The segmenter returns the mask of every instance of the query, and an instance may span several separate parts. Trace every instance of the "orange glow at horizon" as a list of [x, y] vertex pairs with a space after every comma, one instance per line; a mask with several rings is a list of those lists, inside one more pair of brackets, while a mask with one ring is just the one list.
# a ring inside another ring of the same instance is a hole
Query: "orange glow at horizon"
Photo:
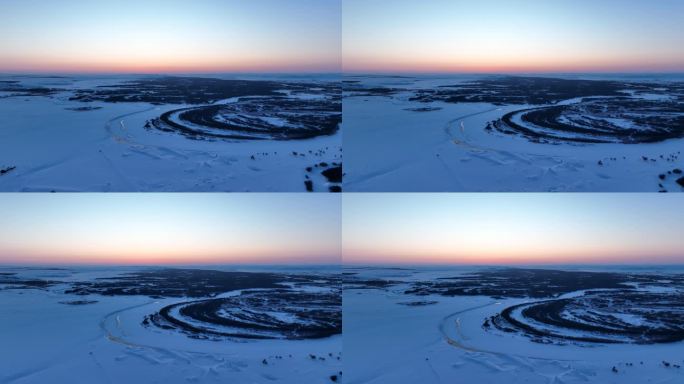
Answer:
[[0, 71], [11, 73], [72, 73], [95, 74], [99, 73], [146, 74], [173, 73], [311, 73], [317, 72], [324, 73], [333, 73], [341, 71], [339, 63], [322, 61], [320, 59], [312, 58], [304, 63], [298, 60], [283, 60], [277, 61], [266, 58], [244, 58], [228, 61], [216, 60], [161, 60], [153, 58], [145, 60], [125, 61], [97, 61], [89, 62], [85, 60], [74, 61], [60, 60], [43, 60], [39, 62], [23, 60], [4, 60], [4, 66]]
[[658, 73], [675, 73], [682, 72], [682, 68], [675, 65], [664, 65], [636, 66], [621, 64], [612, 65], [608, 63], [602, 64], [585, 64], [574, 66], [566, 64], [556, 65], [548, 65], [516, 63], [504, 64], [469, 64], [446, 63], [442, 64], [428, 63], [405, 63], [401, 65], [387, 65], [383, 63], [374, 63], [369, 65], [345, 66], [343, 70], [346, 73], [413, 73], [420, 74], [424, 73], [447, 74], [477, 74], [534, 73]]
[[[184, 243], [175, 239], [172, 244], [166, 244], [154, 239], [150, 241], [126, 241], [122, 244], [101, 242], [93, 243], [74, 241], [69, 244], [47, 244], [43, 247], [30, 246], [9, 248], [4, 247], [0, 256], [0, 262], [13, 264], [22, 263], [38, 264], [49, 263], [72, 264], [135, 265], [158, 264], [206, 264], [215, 263], [236, 264], [289, 263], [334, 263], [339, 262], [340, 254], [319, 244], [311, 244], [291, 245], [285, 249], [265, 243], [251, 244], [231, 244], [227, 242], [218, 244], [202, 245], [200, 238], [192, 242]], [[178, 237], [172, 234], [168, 237]]]
[[20, 1], [0, 1], [0, 72], [23, 73], [79, 73], [242, 72], [259, 73], [339, 72], [341, 68], [340, 1], [291, 0], [286, 3], [280, 0], [195, 0], [191, 2], [180, 0], [119, 0], [115, 2], [84, 0], [24, 0]]
[[583, 254], [571, 252], [565, 253], [527, 253], [491, 254], [487, 253], [477, 254], [466, 254], [444, 251], [440, 253], [420, 252], [412, 254], [384, 253], [377, 253], [377, 251], [358, 251], [344, 250], [343, 255], [344, 264], [365, 264], [374, 263], [381, 264], [454, 265], [536, 265], [571, 264], [608, 264], [612, 263], [625, 264], [642, 264], [648, 261], [653, 263], [672, 264], [684, 264], [684, 253], [654, 256], [648, 255], [623, 253], [618, 251], [612, 252]]
[[468, 193], [454, 194], [423, 193], [419, 194], [368, 194], [344, 196], [342, 261], [353, 264], [569, 264], [624, 263], [684, 263], [684, 241], [681, 234], [684, 229], [679, 212], [684, 206], [684, 195], [667, 196], [648, 194], [488, 194]]
[[0, 264], [46, 263], [59, 264], [117, 264], [300, 263], [327, 264], [340, 262], [340, 196], [324, 195], [239, 193], [231, 194], [176, 193], [166, 194], [37, 194], [7, 193], [0, 200]]
[[441, 51], [437, 53], [428, 51], [426, 52], [415, 52], [411, 55], [395, 55], [389, 53], [380, 57], [362, 56], [358, 57], [346, 56], [343, 65], [343, 71], [352, 73], [367, 72], [389, 73], [393, 72], [406, 73], [560, 73], [586, 73], [595, 72], [599, 73], [660, 72], [679, 72], [684, 71], [684, 66], [673, 57], [656, 59], [636, 55], [628, 59], [624, 57], [584, 57], [579, 54], [561, 55], [540, 55], [533, 52], [507, 52], [495, 51], [497, 55], [490, 54], [462, 52], [450, 55]]
[[92, 265], [191, 265], [214, 264], [338, 264], [340, 260], [339, 255], [311, 254], [298, 254], [294, 256], [287, 254], [276, 255], [243, 253], [234, 255], [211, 255], [193, 256], [186, 254], [169, 255], [151, 254], [123, 255], [115, 254], [104, 256], [89, 256], [49, 254], [32, 256], [24, 254], [20, 257], [9, 257], [3, 258], [0, 264], [10, 265], [14, 264], [21, 265], [27, 264], [36, 265], [56, 264], [65, 265], [79, 265], [83, 264]]
[[346, 0], [343, 4], [343, 67], [345, 72], [503, 73], [546, 72], [582, 73], [593, 72], [684, 72], [684, 36], [681, 25], [684, 15], [684, 3], [680, 0], [661, 0], [654, 2], [635, 0], [480, 0], [476, 1], [458, 0], [394, 0], [390, 3], [384, 1]]

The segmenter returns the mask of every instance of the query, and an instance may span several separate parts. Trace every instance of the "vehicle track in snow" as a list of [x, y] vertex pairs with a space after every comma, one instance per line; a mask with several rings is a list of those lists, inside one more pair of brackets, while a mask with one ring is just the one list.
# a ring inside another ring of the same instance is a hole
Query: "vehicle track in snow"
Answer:
[[500, 304], [500, 302], [495, 301], [462, 310], [451, 314], [443, 318], [439, 324], [439, 329], [447, 343], [454, 347], [467, 352], [484, 353], [507, 358], [507, 359], [516, 358], [521, 358], [548, 361], [554, 361], [573, 362], [579, 360], [569, 359], [546, 358], [515, 353], [506, 353], [477, 347], [469, 345], [464, 341], [466, 337], [463, 333], [460, 320], [462, 315], [476, 310]]

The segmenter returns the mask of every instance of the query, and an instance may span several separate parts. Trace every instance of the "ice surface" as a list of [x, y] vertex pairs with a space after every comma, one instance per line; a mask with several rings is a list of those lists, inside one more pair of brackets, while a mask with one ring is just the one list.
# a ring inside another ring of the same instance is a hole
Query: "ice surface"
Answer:
[[[684, 168], [684, 159], [681, 155], [684, 139], [674, 139], [651, 143], [627, 144], [618, 143], [590, 144], [562, 142], [534, 142], [525, 137], [487, 130], [488, 124], [511, 112], [537, 106], [530, 104], [516, 104], [477, 102], [418, 101], [413, 99], [422, 91], [444, 90], [446, 85], [458, 86], [480, 78], [479, 76], [418, 77], [350, 76], [345, 78], [344, 117], [343, 125], [345, 132], [344, 143], [348, 161], [345, 167], [345, 188], [351, 191], [391, 192], [490, 191], [631, 191], [637, 192], [684, 191], [671, 171]], [[661, 94], [639, 92], [639, 97], [648, 100], [672, 99]], [[678, 81], [682, 79], [629, 79], [623, 81]], [[558, 105], [577, 102], [583, 98], [563, 100]], [[620, 125], [623, 121], [608, 117], [607, 121]], [[679, 109], [683, 101], [679, 95]], [[606, 76], [610, 80], [623, 80]]]
[[[120, 276], [138, 269], [83, 268], [54, 270], [17, 268], [11, 269], [3, 268], [0, 272], [14, 274], [14, 279], [48, 279], [61, 282], [46, 289], [24, 288], [0, 285], [0, 383], [27, 383], [272, 383], [329, 383], [331, 375], [338, 375], [342, 369], [341, 354], [341, 336], [303, 340], [251, 340], [241, 339], [201, 340], [179, 332], [143, 326], [141, 322], [147, 316], [166, 305], [186, 300], [183, 298], [153, 298], [146, 296], [73, 295], [64, 293], [74, 282], [95, 281], [99, 278]], [[301, 269], [295, 273], [324, 274], [335, 273]], [[74, 301], [96, 301], [95, 303], [67, 304], [63, 302]]]
[[[519, 298], [495, 298], [484, 296], [412, 295], [405, 292], [417, 283], [461, 276], [479, 269], [450, 267], [388, 269], [380, 267], [347, 267], [345, 273], [349, 278], [344, 294], [344, 324], [345, 381], [349, 383], [456, 383], [460, 382], [491, 383], [639, 383], [654, 382], [673, 383], [684, 380], [684, 372], [674, 365], [682, 366], [683, 342], [645, 345], [625, 344], [551, 344], [537, 343], [519, 335], [484, 331], [483, 320], [512, 305], [541, 299]], [[349, 288], [356, 281], [393, 281], [392, 285], [384, 287]], [[423, 305], [407, 306], [405, 302], [428, 302]], [[602, 267], [601, 271], [614, 272], [619, 270]], [[571, 292], [568, 297], [580, 295], [583, 292]], [[631, 273], [644, 273], [644, 270], [632, 269]]]
[[[64, 78], [10, 77], [24, 87], [41, 87], [59, 90], [49, 95], [23, 95], [19, 92], [7, 92], [0, 96], [0, 168], [17, 167], [12, 171], [0, 176], [0, 191], [223, 191], [296, 192], [305, 191], [306, 168], [321, 162], [342, 163], [341, 130], [332, 135], [284, 142], [264, 140], [255, 141], [233, 140], [193, 140], [176, 133], [145, 129], [146, 123], [169, 111], [192, 106], [185, 104], [169, 104], [157, 105], [145, 102], [105, 102], [97, 100], [86, 102], [69, 100], [79, 92], [92, 90], [102, 86], [117, 86], [138, 78], [117, 76], [113, 77], [72, 77]], [[329, 184], [316, 178], [312, 190], [328, 192]], [[288, 80], [326, 83], [333, 79], [296, 78]], [[295, 92], [292, 97], [300, 99]]]

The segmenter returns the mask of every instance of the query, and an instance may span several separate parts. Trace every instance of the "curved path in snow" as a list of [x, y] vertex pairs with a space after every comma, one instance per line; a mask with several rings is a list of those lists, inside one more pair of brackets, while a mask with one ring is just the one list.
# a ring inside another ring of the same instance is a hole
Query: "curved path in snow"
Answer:
[[461, 325], [461, 317], [465, 314], [480, 309], [500, 304], [500, 302], [495, 301], [489, 303], [473, 307], [453, 313], [445, 317], [440, 321], [439, 326], [440, 331], [448, 344], [456, 348], [469, 352], [485, 353], [503, 357], [528, 358], [537, 360], [558, 361], [578, 361], [575, 359], [566, 359], [548, 358], [523, 354], [502, 352], [470, 345], [467, 341], [467, 337], [463, 332]]

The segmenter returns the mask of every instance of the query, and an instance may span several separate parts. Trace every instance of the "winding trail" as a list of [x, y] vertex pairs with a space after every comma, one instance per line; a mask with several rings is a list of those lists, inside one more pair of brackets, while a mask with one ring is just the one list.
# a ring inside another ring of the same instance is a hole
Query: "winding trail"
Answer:
[[112, 342], [130, 347], [141, 348], [156, 348], [151, 346], [131, 342], [113, 334], [107, 327], [108, 322], [113, 318], [115, 319], [116, 323], [116, 327], [120, 329], [123, 335], [124, 333], [122, 329], [119, 328], [121, 324], [119, 315], [124, 312], [130, 310], [139, 308], [153, 304], [159, 301], [150, 301], [145, 303], [127, 307], [122, 309], [117, 310], [109, 313], [104, 316], [100, 323], [100, 327], [106, 339]]
[[[502, 110], [500, 107], [459, 117], [450, 121], [446, 124], [444, 129], [446, 134], [453, 144], [466, 150], [473, 157], [490, 163], [495, 166], [511, 166], [515, 164], [519, 164], [527, 167], [533, 167], [534, 171], [534, 178], [539, 178], [556, 175], [558, 170], [566, 168], [573, 169], [581, 168], [582, 164], [567, 158], [560, 157], [550, 154], [535, 153], [519, 149], [512, 151], [474, 144], [468, 137], [465, 123], [465, 119], [491, 112]], [[571, 103], [574, 99], [564, 101], [560, 103]]]
[[[195, 155], [200, 156], [196, 158], [211, 156], [211, 152], [207, 150], [197, 149], [182, 149], [182, 152], [172, 149], [167, 145], [151, 144], [138, 142], [134, 139], [134, 135], [130, 133], [125, 123], [125, 118], [149, 112], [154, 110], [161, 109], [157, 106], [152, 106], [147, 108], [117, 116], [107, 121], [104, 126], [108, 139], [120, 145], [127, 146], [128, 151], [134, 154], [144, 156], [154, 160], [162, 160], [171, 159], [175, 160], [186, 161]], [[100, 149], [99, 153], [105, 162], [111, 170], [111, 174], [118, 179], [118, 185], [123, 186], [126, 191], [141, 191], [143, 189], [122, 171], [115, 161], [105, 153], [104, 149]]]
[[[151, 148], [160, 152], [164, 155], [169, 155], [178, 159], [188, 160], [189, 156], [175, 151], [171, 149], [166, 145], [146, 144], [133, 140], [133, 137], [129, 132], [124, 135], [117, 132], [117, 130], [113, 126], [118, 120], [120, 127], [118, 131], [123, 132], [128, 132], [128, 129], [125, 124], [125, 118], [149, 112], [153, 110], [160, 109], [158, 106], [154, 106], [141, 110], [117, 116], [109, 120], [105, 124], [105, 129], [111, 139], [117, 143], [127, 145], [136, 153], [146, 155], [155, 159], [162, 159], [162, 157], [143, 151], [146, 149]], [[202, 154], [206, 155], [208, 151], [198, 150], [184, 150], [187, 152]]]
[[[466, 119], [484, 114], [501, 110], [503, 108], [498, 107], [494, 108], [461, 116], [448, 121], [444, 129], [446, 133], [455, 145], [461, 145], [469, 149], [480, 150], [488, 151], [493, 149], [487, 148], [479, 147], [472, 144], [467, 140], [464, 120]], [[459, 123], [460, 133], [460, 140], [452, 131], [455, 123]]]
[[[130, 341], [124, 338], [126, 336], [125, 332], [121, 327], [121, 320], [120, 315], [125, 312], [157, 303], [159, 302], [155, 300], [117, 310], [106, 315], [100, 323], [100, 327], [106, 339], [111, 342], [122, 345], [126, 347], [151, 350], [159, 353], [165, 356], [178, 359], [190, 364], [192, 360], [180, 354], [181, 353], [203, 354], [202, 352], [187, 350], [182, 350], [162, 347]], [[122, 335], [116, 335], [107, 325], [113, 325]], [[219, 352], [212, 352], [213, 355]]]
[[[530, 165], [532, 162], [519, 156], [515, 155], [509, 151], [497, 149], [489, 147], [475, 145], [467, 138], [465, 123], [465, 119], [492, 112], [501, 110], [502, 108], [499, 107], [462, 116], [451, 120], [446, 124], [444, 129], [451, 142], [455, 145], [463, 148], [471, 152], [480, 154], [491, 153], [501, 156], [509, 160], [515, 160]], [[533, 154], [525, 154], [529, 156]], [[454, 126], [458, 123], [457, 127]]]
[[439, 326], [440, 331], [447, 342], [449, 344], [457, 348], [471, 352], [496, 353], [490, 351], [468, 346], [463, 343], [454, 337], [450, 336], [449, 327], [454, 326], [455, 331], [461, 339], [465, 339], [461, 331], [460, 319], [460, 315], [468, 312], [498, 304], [498, 302], [494, 301], [481, 305], [465, 309], [451, 314], [445, 317], [440, 321]]
[[464, 342], [466, 338], [462, 332], [460, 316], [466, 313], [491, 306], [501, 304], [497, 301], [493, 301], [488, 303], [462, 310], [451, 314], [443, 318], [439, 324], [439, 329], [447, 343], [454, 347], [468, 352], [483, 353], [489, 354], [508, 359], [522, 358], [553, 362], [577, 362], [577, 359], [568, 359], [548, 358], [536, 356], [532, 356], [516, 353], [507, 353], [495, 351], [488, 349], [479, 348], [465, 344]]
[[115, 117], [109, 120], [105, 123], [105, 129], [111, 138], [113, 140], [118, 143], [127, 144], [137, 144], [139, 143], [132, 142], [129, 137], [118, 135], [112, 125], [114, 122], [119, 121], [121, 126], [121, 131], [125, 130], [124, 118], [144, 113], [149, 112], [158, 108], [157, 106], [152, 106], [142, 110], [131, 112], [121, 115]]

